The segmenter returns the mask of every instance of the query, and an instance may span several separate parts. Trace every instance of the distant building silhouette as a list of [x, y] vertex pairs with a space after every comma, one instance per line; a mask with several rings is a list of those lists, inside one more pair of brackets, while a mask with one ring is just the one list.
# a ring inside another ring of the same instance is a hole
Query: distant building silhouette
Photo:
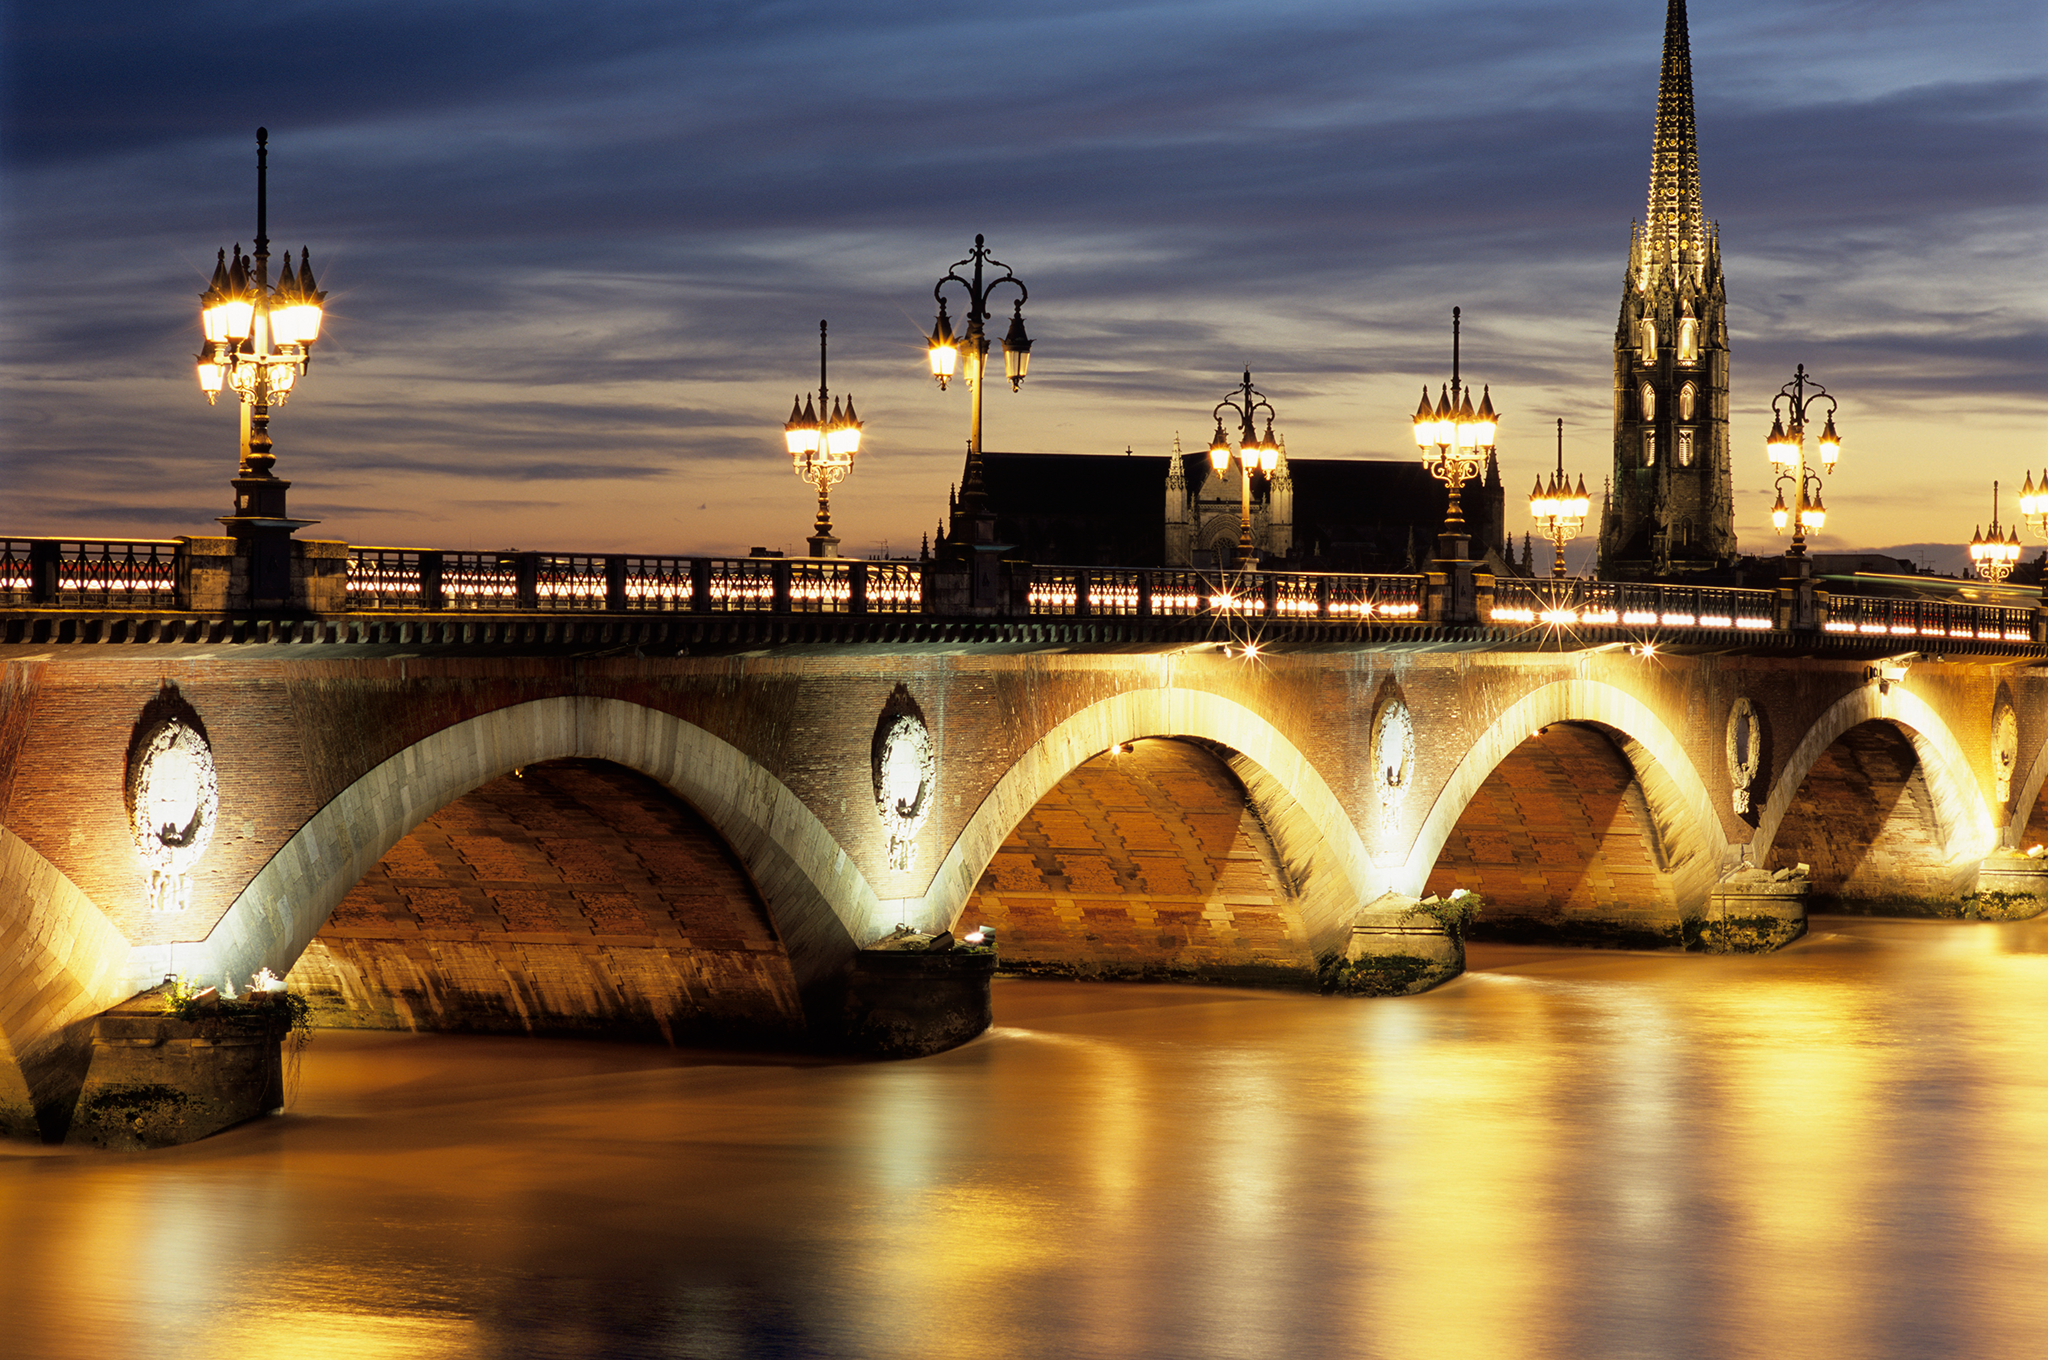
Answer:
[[[1163, 455], [983, 454], [984, 483], [996, 518], [996, 537], [1019, 555], [1047, 565], [1233, 567], [1240, 532], [1241, 488], [1237, 468], [1218, 476], [1204, 451]], [[1446, 506], [1446, 491], [1417, 460], [1289, 458], [1283, 450], [1273, 473], [1252, 475], [1252, 536], [1262, 564], [1274, 570], [1420, 571], [1432, 555]], [[1497, 465], [1490, 461], [1485, 478], [1468, 485], [1462, 494], [1475, 552], [1498, 574], [1514, 570], [1506, 538], [1504, 493]]]

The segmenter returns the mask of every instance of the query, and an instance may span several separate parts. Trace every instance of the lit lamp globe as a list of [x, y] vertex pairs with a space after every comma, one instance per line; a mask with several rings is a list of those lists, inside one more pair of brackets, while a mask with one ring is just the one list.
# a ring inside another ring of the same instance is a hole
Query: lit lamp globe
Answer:
[[1003, 341], [1005, 371], [1014, 391], [1019, 390], [1027, 372], [1032, 341], [1027, 335], [1021, 315], [1022, 300], [1016, 302], [1012, 320]]
[[959, 343], [952, 329], [945, 302], [942, 297], [933, 333], [928, 338], [928, 354], [931, 372], [942, 391], [957, 371], [959, 359]]

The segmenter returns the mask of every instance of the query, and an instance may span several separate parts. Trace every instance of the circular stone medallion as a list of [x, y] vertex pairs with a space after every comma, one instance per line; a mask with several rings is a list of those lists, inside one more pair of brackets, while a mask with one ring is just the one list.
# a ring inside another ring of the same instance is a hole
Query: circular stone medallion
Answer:
[[931, 736], [922, 718], [912, 712], [885, 711], [876, 730], [873, 757], [873, 775], [877, 812], [887, 831], [890, 869], [909, 870], [915, 862], [915, 836], [928, 817], [936, 796], [936, 761]]
[[158, 910], [180, 910], [184, 907], [183, 877], [198, 863], [211, 841], [218, 815], [218, 784], [214, 761], [205, 735], [182, 719], [174, 717], [161, 720], [137, 746], [128, 771], [127, 796], [130, 826], [141, 856], [151, 871], [151, 906]]

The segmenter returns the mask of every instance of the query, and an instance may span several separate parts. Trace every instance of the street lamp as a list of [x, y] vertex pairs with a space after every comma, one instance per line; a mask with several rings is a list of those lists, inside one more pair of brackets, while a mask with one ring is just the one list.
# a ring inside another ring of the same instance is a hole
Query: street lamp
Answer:
[[311, 347], [319, 335], [325, 293], [316, 287], [308, 252], [302, 249], [300, 267], [295, 273], [288, 251], [275, 286], [270, 282], [267, 225], [267, 128], [257, 129], [257, 220], [253, 255], [245, 258], [236, 244], [232, 260], [223, 248], [207, 291], [201, 295], [201, 320], [206, 343], [197, 357], [197, 380], [211, 405], [224, 389], [236, 394], [240, 416], [240, 458], [235, 515], [221, 518], [232, 529], [285, 528], [311, 521], [286, 521], [285, 494], [290, 484], [275, 478], [268, 426], [270, 407], [284, 405], [298, 378], [309, 368]]
[[[990, 296], [1005, 283], [1017, 289], [1012, 320], [1002, 341], [1005, 373], [1014, 391], [1019, 389], [1027, 371], [1032, 343], [1025, 330], [1021, 312], [1029, 291], [1005, 263], [994, 259], [978, 233], [971, 255], [955, 263], [933, 288], [939, 309], [933, 332], [926, 339], [932, 375], [942, 391], [959, 369], [965, 350], [966, 379], [971, 389], [971, 420], [967, 459], [950, 541], [962, 551], [970, 546], [994, 546], [994, 516], [988, 509], [982, 471], [983, 376], [989, 345], [985, 330]], [[959, 284], [967, 295], [967, 334], [956, 338], [948, 313], [945, 292], [947, 283]], [[984, 282], [984, 264], [1003, 270], [1000, 276]], [[955, 271], [972, 264], [971, 280]]]
[[[2002, 582], [2011, 574], [2021, 554], [2022, 549], [2017, 530], [2012, 530], [2008, 538], [2001, 536], [1997, 515], [1998, 483], [1994, 480], [1993, 511], [1989, 536], [1975, 530], [1968, 548], [1975, 573], [1983, 580], [1994, 583]], [[2029, 501], [2035, 499], [2030, 485], [2022, 497], [2022, 511], [2024, 516]]]
[[1590, 501], [1582, 475], [1575, 490], [1571, 485], [1562, 467], [1562, 439], [1563, 421], [1559, 417], [1557, 467], [1547, 486], [1539, 476], [1530, 499], [1530, 511], [1538, 530], [1554, 543], [1554, 553], [1551, 574], [1555, 580], [1566, 576], [1564, 544], [1580, 532], [1589, 511]]
[[860, 442], [864, 424], [857, 418], [850, 394], [842, 408], [830, 398], [826, 378], [827, 352], [827, 321], [820, 320], [820, 382], [815, 410], [806, 397], [793, 400], [791, 417], [785, 426], [786, 443], [797, 476], [814, 486], [819, 500], [813, 535], [808, 539], [811, 558], [835, 557], [839, 540], [832, 534], [828, 489], [849, 476]]
[[1433, 406], [1424, 385], [1421, 402], [1414, 417], [1415, 436], [1426, 469], [1448, 487], [1448, 506], [1439, 545], [1439, 558], [1463, 561], [1470, 547], [1462, 507], [1462, 485], [1481, 474], [1487, 457], [1494, 452], [1498, 417], [1490, 403], [1490, 387], [1484, 390], [1480, 406], [1475, 410], [1469, 398], [1469, 387], [1461, 385], [1459, 371], [1461, 308], [1453, 307], [1453, 378]]
[[[1796, 367], [1795, 376], [1772, 400], [1773, 425], [1766, 441], [1770, 462], [1779, 469], [1776, 480], [1778, 495], [1771, 514], [1774, 526], [1781, 534], [1790, 523], [1794, 535], [1786, 556], [1795, 560], [1805, 557], [1805, 534], [1808, 529], [1819, 530], [1825, 523], [1825, 508], [1820, 493], [1822, 475], [1833, 470], [1839, 456], [1841, 441], [1834, 424], [1837, 402], [1819, 383], [1809, 380], [1802, 364]], [[1820, 466], [1818, 472], [1806, 465], [1804, 432], [1812, 407], [1825, 401], [1828, 413], [1818, 443]], [[1784, 492], [1789, 481], [1794, 491], [1794, 504], [1788, 507]]]
[[[1222, 418], [1226, 410], [1234, 416], [1240, 432], [1236, 453], [1241, 469], [1241, 516], [1238, 549], [1239, 571], [1253, 570], [1256, 555], [1251, 532], [1250, 475], [1254, 469], [1270, 474], [1277, 465], [1279, 447], [1273, 432], [1274, 408], [1253, 385], [1247, 367], [1235, 397], [1227, 397], [1213, 408], [1217, 424], [1209, 451], [1212, 466], [1219, 476], [1228, 470], [1233, 452]], [[1257, 433], [1255, 420], [1258, 410], [1266, 412], [1266, 426], [1263, 438]]]

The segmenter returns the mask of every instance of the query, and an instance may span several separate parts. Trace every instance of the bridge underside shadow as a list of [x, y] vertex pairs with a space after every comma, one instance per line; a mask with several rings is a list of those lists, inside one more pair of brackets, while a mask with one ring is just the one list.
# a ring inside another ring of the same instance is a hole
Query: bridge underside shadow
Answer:
[[1765, 863], [1772, 869], [1808, 864], [1812, 883], [1809, 910], [1858, 914], [1958, 914], [1957, 898], [1974, 884], [1976, 860], [1951, 865], [1944, 849], [1948, 839], [1922, 757], [1911, 736], [1891, 721], [1873, 720], [1849, 728], [1819, 756], [1794, 793]]
[[805, 1023], [790, 965], [756, 889], [720, 836], [688, 804], [645, 775], [598, 759], [547, 761], [498, 778], [441, 809], [401, 839], [342, 900], [288, 975], [289, 984], [312, 1003], [314, 1023], [326, 1026], [556, 1035], [753, 1046], [801, 1040]]
[[960, 920], [995, 928], [1004, 969], [1046, 975], [1100, 978], [1174, 978], [1306, 985], [1315, 974], [1313, 951], [1299, 900], [1272, 836], [1224, 755], [1204, 742], [1150, 737], [1094, 757], [1068, 773], [1007, 836], [981, 877]]
[[1661, 947], [1686, 943], [1679, 901], [1667, 847], [1651, 813], [1632, 764], [1604, 730], [1588, 724], [1559, 721], [1526, 739], [1495, 767], [1460, 814], [1428, 877], [1426, 891], [1445, 897], [1458, 887], [1482, 894], [1487, 905], [1465, 933], [1471, 939], [1626, 947]]

